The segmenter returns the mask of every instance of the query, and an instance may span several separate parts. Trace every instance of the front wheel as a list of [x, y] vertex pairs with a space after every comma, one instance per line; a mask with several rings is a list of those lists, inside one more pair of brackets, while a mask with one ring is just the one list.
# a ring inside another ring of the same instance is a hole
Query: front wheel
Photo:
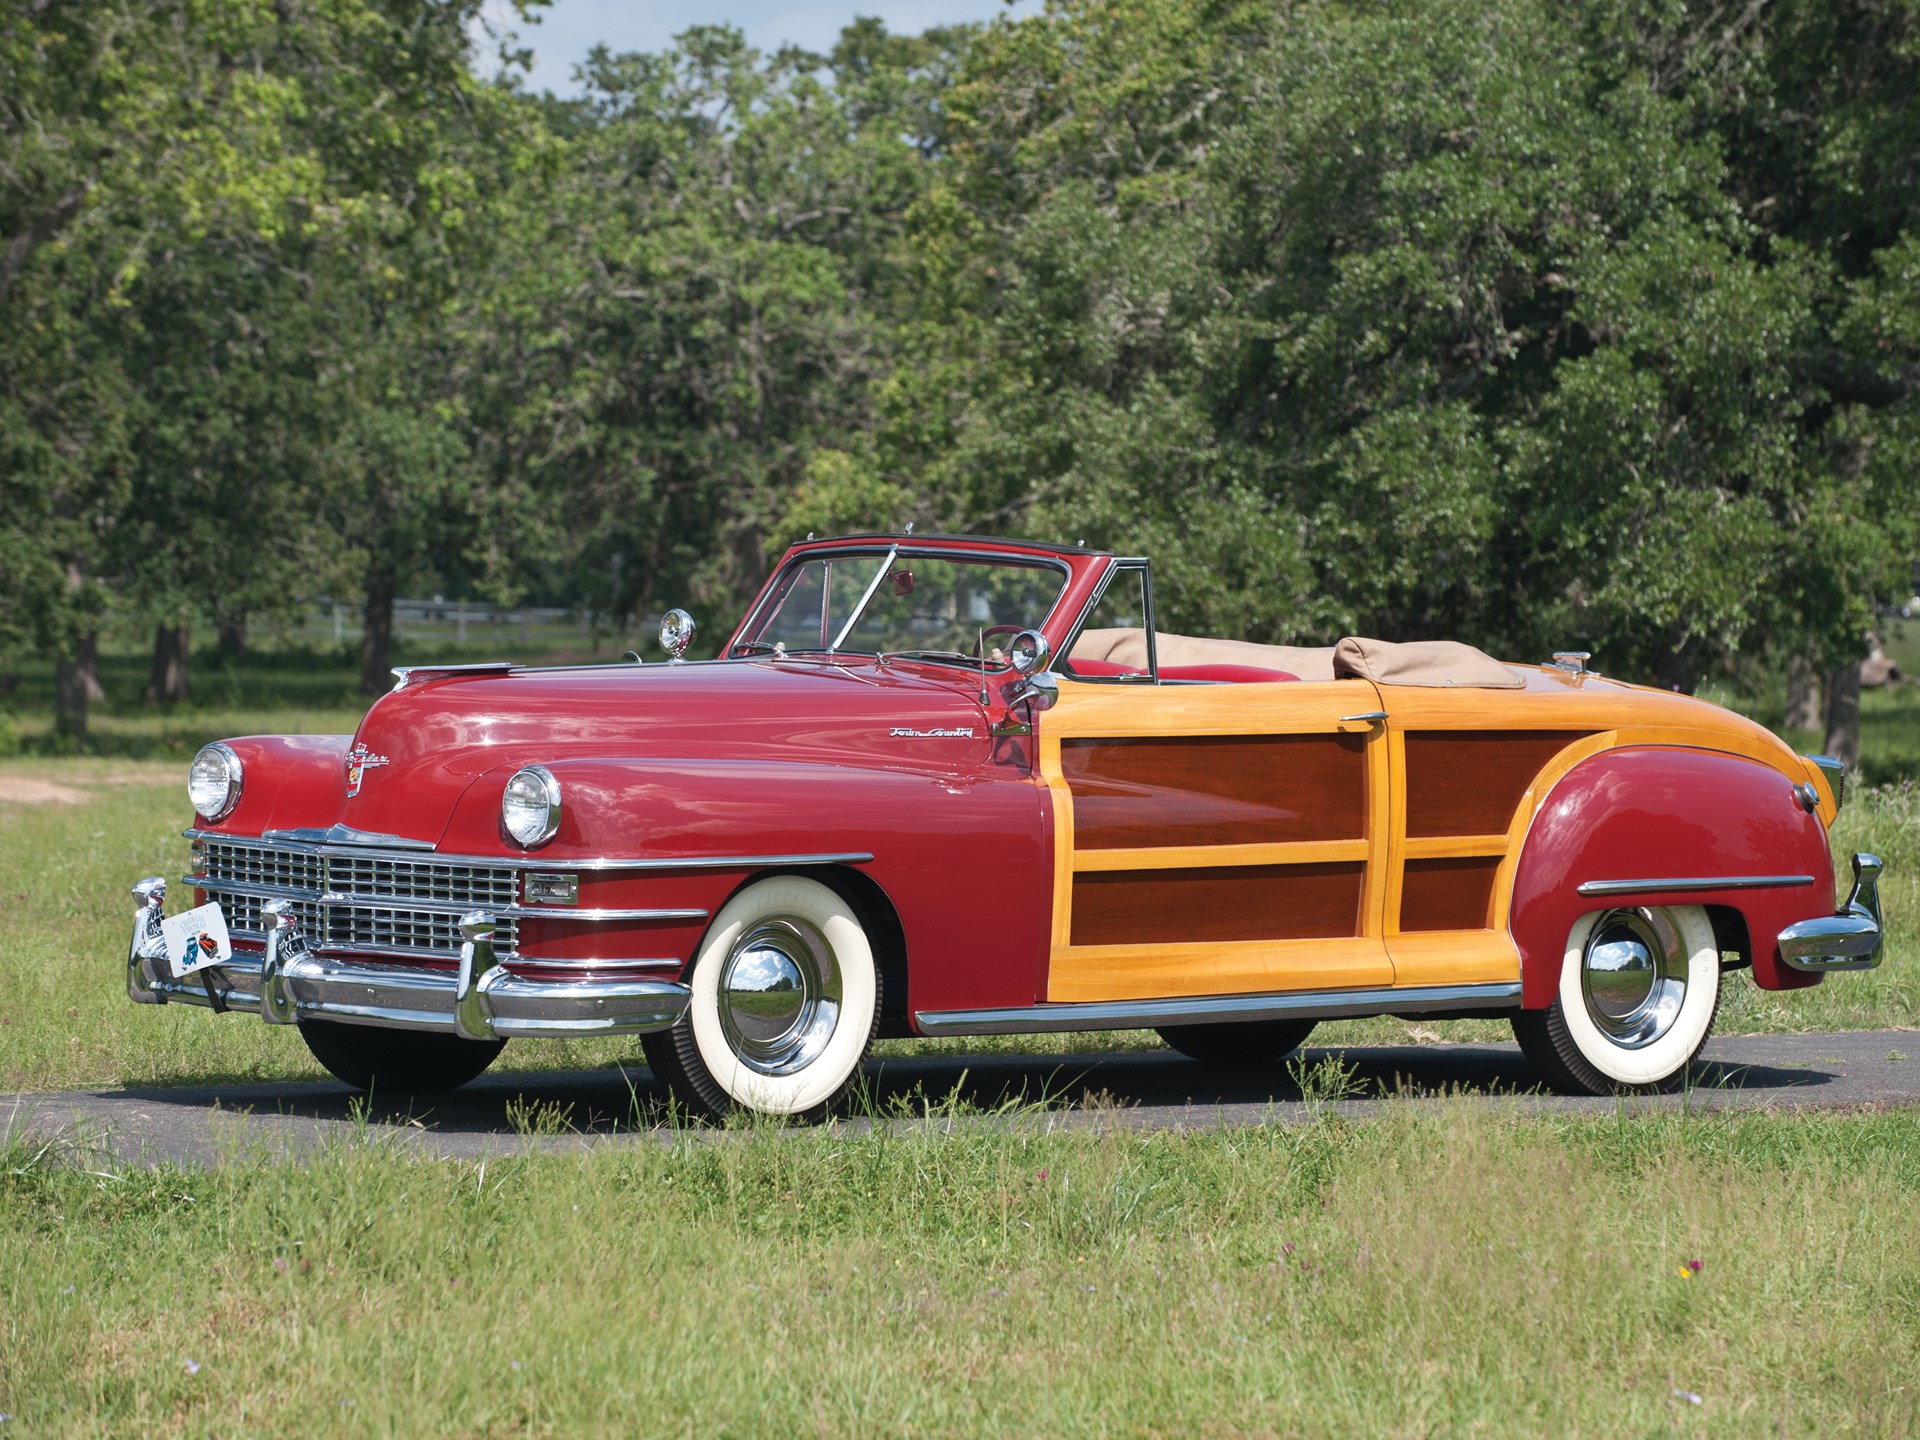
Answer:
[[506, 1041], [475, 1041], [449, 1034], [390, 1029], [319, 1020], [300, 1020], [298, 1029], [314, 1057], [331, 1073], [351, 1087], [378, 1095], [438, 1093], [458, 1089], [482, 1073], [500, 1053]]
[[802, 876], [778, 876], [749, 885], [723, 907], [694, 961], [688, 1010], [671, 1029], [641, 1037], [649, 1065], [691, 1112], [717, 1118], [735, 1109], [807, 1120], [821, 1119], [845, 1098], [871, 1046], [880, 1013], [880, 979], [871, 944], [852, 906], [828, 886]]
[[1557, 1090], [1595, 1095], [1676, 1088], [1704, 1046], [1716, 1017], [1720, 990], [1720, 954], [1710, 918], [1701, 906], [1596, 910], [1577, 920], [1568, 937], [1556, 997], [1547, 1009], [1521, 1012], [1512, 1021], [1517, 1041], [1534, 1068]]

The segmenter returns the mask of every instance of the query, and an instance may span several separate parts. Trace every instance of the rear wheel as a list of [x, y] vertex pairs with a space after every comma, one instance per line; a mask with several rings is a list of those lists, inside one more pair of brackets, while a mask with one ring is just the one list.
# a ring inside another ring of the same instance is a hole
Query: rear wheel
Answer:
[[390, 1029], [303, 1018], [298, 1029], [315, 1058], [331, 1073], [351, 1087], [381, 1095], [435, 1093], [458, 1089], [482, 1073], [500, 1053], [506, 1041], [475, 1041], [449, 1034]]
[[1710, 918], [1701, 906], [1600, 910], [1581, 917], [1569, 932], [1555, 1001], [1547, 1009], [1521, 1012], [1511, 1022], [1523, 1051], [1538, 1072], [1558, 1091], [1602, 1095], [1623, 1091], [1675, 1089], [1706, 1043], [1716, 1016], [1720, 990], [1720, 954]]
[[670, 1029], [641, 1037], [650, 1067], [694, 1113], [718, 1118], [735, 1109], [816, 1121], [838, 1106], [857, 1077], [875, 1034], [880, 1008], [880, 979], [871, 944], [850, 904], [825, 884], [799, 876], [777, 876], [746, 887], [720, 911], [694, 963], [688, 1012]]
[[1316, 1026], [1313, 1020], [1277, 1020], [1159, 1027], [1158, 1034], [1169, 1047], [1194, 1060], [1217, 1063], [1256, 1064], [1279, 1061], [1300, 1047]]

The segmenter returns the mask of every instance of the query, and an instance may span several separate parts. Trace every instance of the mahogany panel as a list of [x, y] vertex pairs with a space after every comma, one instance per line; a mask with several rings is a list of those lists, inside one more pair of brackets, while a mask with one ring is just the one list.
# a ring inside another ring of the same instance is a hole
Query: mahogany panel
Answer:
[[1063, 740], [1061, 750], [1062, 773], [1072, 791], [1076, 849], [1095, 849], [1356, 839], [1366, 836], [1366, 734], [1328, 734]]
[[1405, 734], [1407, 835], [1415, 837], [1504, 834], [1526, 789], [1553, 756], [1591, 731], [1410, 731]]
[[1074, 877], [1071, 941], [1074, 945], [1137, 944], [1341, 937], [1358, 935], [1364, 865], [1356, 862], [1144, 871], [1088, 872]]
[[1401, 892], [1400, 929], [1405, 932], [1487, 929], [1495, 880], [1502, 856], [1410, 860], [1405, 865]]

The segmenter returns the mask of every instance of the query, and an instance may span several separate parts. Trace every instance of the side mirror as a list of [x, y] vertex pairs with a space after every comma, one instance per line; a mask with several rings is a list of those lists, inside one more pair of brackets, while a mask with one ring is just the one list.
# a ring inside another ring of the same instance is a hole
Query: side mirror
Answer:
[[697, 628], [694, 618], [685, 609], [675, 608], [668, 611], [662, 619], [660, 631], [660, 642], [669, 655], [672, 663], [682, 663], [685, 651], [691, 643]]
[[1029, 677], [1043, 670], [1051, 654], [1050, 644], [1042, 632], [1032, 629], [1019, 631], [1008, 643], [1007, 650], [1008, 659], [1016, 673], [1024, 677]]
[[1052, 708], [1057, 702], [1059, 694], [1059, 676], [1052, 671], [1040, 671], [1025, 676], [1012, 687], [1008, 695], [1009, 704], [1030, 701], [1036, 713]]

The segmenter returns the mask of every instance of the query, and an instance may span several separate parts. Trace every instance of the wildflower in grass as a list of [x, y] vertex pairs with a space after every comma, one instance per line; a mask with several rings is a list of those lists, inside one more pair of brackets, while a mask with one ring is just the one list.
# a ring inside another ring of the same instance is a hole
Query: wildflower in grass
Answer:
[[1692, 1259], [1679, 1264], [1677, 1272], [1682, 1279], [1692, 1279], [1702, 1271], [1702, 1262], [1697, 1259]]
[[1672, 1393], [1677, 1398], [1683, 1399], [1696, 1406], [1703, 1405], [1703, 1397], [1696, 1393], [1675, 1388]]
[[286, 1259], [283, 1257], [275, 1257], [272, 1263], [275, 1270], [283, 1272], [288, 1268]]
[[199, 1362], [190, 1358], [185, 1361], [184, 1367], [187, 1375], [197, 1375], [202, 1367]]

